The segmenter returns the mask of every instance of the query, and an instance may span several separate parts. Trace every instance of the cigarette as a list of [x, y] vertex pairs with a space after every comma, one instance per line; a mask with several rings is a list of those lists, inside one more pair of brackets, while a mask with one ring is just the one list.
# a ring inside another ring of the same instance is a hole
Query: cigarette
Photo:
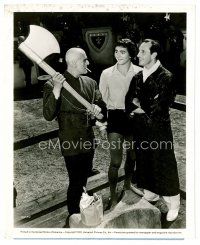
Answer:
[[87, 71], [91, 73], [91, 70], [87, 68], [86, 69]]

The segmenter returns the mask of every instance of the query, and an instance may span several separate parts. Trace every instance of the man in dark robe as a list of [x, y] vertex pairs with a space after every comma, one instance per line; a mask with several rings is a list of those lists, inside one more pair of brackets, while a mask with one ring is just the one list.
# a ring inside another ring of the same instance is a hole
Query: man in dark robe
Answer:
[[[79, 206], [81, 195], [83, 191], [83, 187], [86, 186], [87, 179], [92, 169], [92, 165], [94, 154], [95, 145], [93, 129], [92, 130], [93, 122], [90, 113], [95, 116], [99, 116], [100, 110], [105, 117], [104, 120], [106, 120], [106, 106], [102, 99], [96, 83], [94, 80], [86, 76], [81, 76], [87, 74], [87, 67], [89, 63], [85, 51], [79, 48], [72, 48], [67, 51], [65, 58], [67, 65], [67, 69], [64, 74], [56, 73], [52, 78], [52, 80], [47, 82], [44, 87], [43, 113], [46, 120], [50, 121], [56, 118], [58, 119], [59, 129], [59, 137], [62, 154], [64, 157], [69, 179], [69, 184], [67, 192], [67, 203], [69, 215], [66, 224], [67, 228], [70, 215], [80, 212]], [[85, 99], [92, 104], [93, 110], [88, 113], [84, 106], [63, 87], [63, 83], [66, 79], [69, 85]]]
[[174, 153], [172, 132], [170, 123], [169, 108], [175, 98], [173, 78], [172, 73], [170, 72], [162, 66], [159, 60], [160, 46], [157, 41], [151, 39], [147, 39], [140, 45], [138, 54], [139, 64], [145, 68], [133, 77], [126, 98], [126, 110], [129, 115], [131, 115], [133, 122], [133, 133], [135, 138], [136, 160], [137, 183], [139, 187], [143, 188], [144, 198], [150, 201], [157, 201], [161, 195], [169, 208], [166, 219], [171, 222], [177, 218], [180, 206], [179, 182], [177, 164]]

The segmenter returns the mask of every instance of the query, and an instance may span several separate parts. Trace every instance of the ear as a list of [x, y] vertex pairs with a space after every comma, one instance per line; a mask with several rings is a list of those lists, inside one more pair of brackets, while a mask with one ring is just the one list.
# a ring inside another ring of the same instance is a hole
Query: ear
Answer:
[[157, 55], [157, 52], [153, 52], [151, 55], [153, 59], [156, 59]]
[[75, 68], [76, 68], [77, 62], [77, 60], [76, 59], [72, 59], [71, 62], [71, 66]]

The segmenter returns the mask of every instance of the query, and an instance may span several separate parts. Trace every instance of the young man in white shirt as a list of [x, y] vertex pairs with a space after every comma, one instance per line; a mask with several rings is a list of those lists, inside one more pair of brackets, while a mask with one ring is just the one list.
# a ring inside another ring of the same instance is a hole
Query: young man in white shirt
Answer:
[[[123, 146], [124, 140], [129, 138], [131, 134], [130, 129], [129, 120], [125, 112], [125, 97], [129, 87], [132, 77], [140, 71], [142, 70], [142, 68], [133, 64], [132, 61], [136, 56], [137, 50], [136, 44], [135, 46], [130, 39], [122, 39], [117, 42], [115, 46], [114, 56], [117, 61], [115, 65], [108, 68], [103, 71], [101, 75], [100, 80], [99, 89], [102, 95], [102, 97], [107, 106], [108, 112], [108, 124], [107, 129], [108, 135], [108, 139], [110, 146], [110, 152], [111, 160], [109, 168], [108, 175], [110, 187], [110, 208], [114, 207], [118, 201], [118, 197], [116, 192], [116, 188], [118, 179], [118, 171], [122, 163], [123, 151]], [[131, 189], [135, 187], [131, 184], [132, 177], [134, 172], [135, 160], [135, 155], [134, 151], [131, 147], [127, 150], [127, 154], [125, 164], [125, 173], [124, 190]]]

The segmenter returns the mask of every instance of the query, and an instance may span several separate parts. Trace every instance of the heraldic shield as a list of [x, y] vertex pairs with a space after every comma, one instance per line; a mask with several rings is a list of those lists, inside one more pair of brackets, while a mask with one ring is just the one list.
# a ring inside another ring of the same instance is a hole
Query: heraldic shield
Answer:
[[108, 41], [108, 32], [99, 32], [101, 33], [97, 32], [99, 33], [88, 33], [88, 41], [91, 47], [97, 52], [101, 52], [105, 47]]
[[[83, 31], [83, 35], [86, 42], [90, 51], [90, 53], [93, 59], [100, 63], [108, 63], [108, 60], [106, 61], [107, 58], [111, 59], [112, 55], [113, 37], [112, 32], [110, 27], [101, 27], [99, 28], [92, 28], [84, 29]], [[110, 60], [109, 63], [112, 63], [112, 60]], [[106, 56], [110, 55], [109, 56], [109, 57]]]

